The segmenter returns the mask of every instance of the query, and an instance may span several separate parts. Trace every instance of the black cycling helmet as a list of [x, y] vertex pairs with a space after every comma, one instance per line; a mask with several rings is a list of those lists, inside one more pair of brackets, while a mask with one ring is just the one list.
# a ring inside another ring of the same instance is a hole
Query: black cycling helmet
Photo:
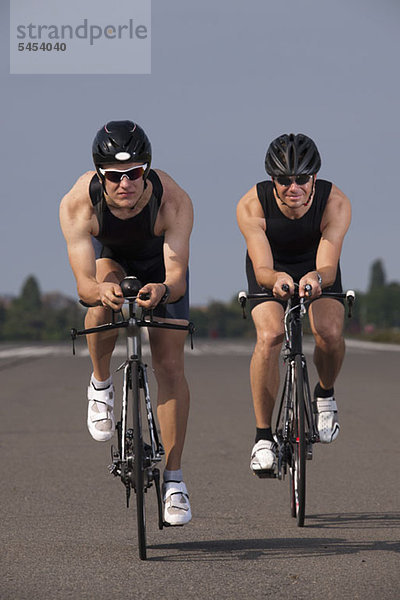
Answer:
[[317, 147], [312, 139], [303, 134], [284, 134], [273, 140], [269, 146], [266, 154], [265, 163], [265, 168], [267, 172], [273, 179], [281, 175], [286, 175], [290, 176], [304, 174], [312, 175], [317, 173], [321, 166], [321, 159]]
[[138, 125], [128, 120], [122, 121], [110, 121], [98, 131], [92, 145], [93, 160], [97, 171], [103, 182], [103, 178], [99, 172], [99, 167], [113, 163], [122, 163], [139, 162], [147, 163], [147, 167], [143, 177], [145, 181], [150, 169], [152, 154], [150, 141], [142, 128]]

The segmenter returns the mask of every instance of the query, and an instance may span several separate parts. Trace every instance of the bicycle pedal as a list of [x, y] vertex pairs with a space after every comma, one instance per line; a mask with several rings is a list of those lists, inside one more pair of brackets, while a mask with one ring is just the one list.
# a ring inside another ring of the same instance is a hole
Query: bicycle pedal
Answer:
[[121, 472], [116, 464], [110, 464], [112, 465], [108, 465], [107, 469], [109, 470], [110, 474], [111, 474], [115, 476], [119, 476], [121, 473]]
[[261, 479], [267, 479], [276, 478], [277, 476], [275, 471], [273, 470], [259, 470], [257, 471], [253, 471], [254, 475]]

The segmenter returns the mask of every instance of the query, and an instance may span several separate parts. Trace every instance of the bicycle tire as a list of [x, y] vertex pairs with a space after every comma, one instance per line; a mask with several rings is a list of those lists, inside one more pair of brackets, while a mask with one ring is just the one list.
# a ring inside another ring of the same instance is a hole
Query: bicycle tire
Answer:
[[294, 447], [293, 466], [294, 474], [293, 478], [294, 488], [294, 495], [297, 524], [300, 527], [304, 526], [305, 516], [306, 490], [306, 457], [305, 414], [304, 383], [303, 373], [302, 355], [295, 355], [295, 387], [296, 393], [294, 431]]
[[290, 361], [287, 366], [284, 387], [282, 394], [281, 407], [279, 410], [280, 424], [277, 420], [277, 430], [281, 431], [283, 447], [283, 461], [285, 472], [288, 467], [289, 475], [290, 508], [292, 517], [296, 518], [295, 486], [293, 460], [294, 421], [295, 421], [294, 415], [295, 393], [293, 383], [293, 367]]
[[141, 422], [141, 410], [140, 367], [138, 362], [133, 361], [132, 366], [132, 384], [133, 406], [133, 422], [134, 438], [133, 442], [134, 456], [134, 485], [136, 498], [137, 527], [139, 556], [141, 560], [146, 560], [147, 556], [146, 541], [146, 524], [145, 503], [144, 450]]

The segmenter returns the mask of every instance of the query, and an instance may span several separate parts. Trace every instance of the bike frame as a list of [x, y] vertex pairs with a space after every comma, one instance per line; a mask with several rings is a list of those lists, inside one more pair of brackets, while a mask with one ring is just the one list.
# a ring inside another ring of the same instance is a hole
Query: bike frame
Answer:
[[[110, 467], [110, 471], [115, 475], [119, 475], [126, 486], [127, 494], [127, 503], [129, 503], [131, 484], [135, 488], [136, 484], [132, 469], [134, 465], [132, 453], [132, 447], [127, 448], [127, 445], [132, 446], [129, 442], [131, 436], [128, 423], [129, 390], [136, 390], [135, 394], [140, 395], [140, 389], [144, 390], [144, 399], [150, 445], [149, 451], [145, 453], [143, 466], [145, 473], [144, 483], [145, 489], [151, 487], [154, 476], [153, 470], [157, 463], [161, 461], [164, 452], [158, 437], [150, 396], [146, 365], [142, 362], [142, 345], [140, 328], [144, 326], [154, 326], [155, 322], [149, 323], [137, 319], [136, 314], [138, 309], [136, 301], [130, 301], [129, 306], [129, 316], [126, 327], [126, 344], [127, 356], [126, 360], [117, 370], [123, 369], [123, 387], [121, 417], [120, 448], [119, 453], [113, 452], [113, 463]], [[139, 428], [142, 437], [142, 421], [141, 408], [139, 402], [137, 417], [138, 421], [136, 429]], [[132, 432], [135, 436], [135, 426]]]
[[[346, 299], [349, 307], [348, 317], [351, 317], [351, 309], [355, 296], [354, 292], [350, 290], [345, 293], [324, 292], [316, 298], [299, 297], [298, 286], [297, 283], [295, 293], [287, 302], [284, 318], [285, 341], [284, 360], [286, 367], [285, 378], [276, 420], [274, 436], [278, 445], [278, 461], [276, 472], [263, 476], [284, 479], [289, 465], [291, 481], [291, 512], [293, 517], [297, 517], [297, 523], [300, 527], [304, 525], [305, 512], [306, 468], [306, 459], [311, 460], [313, 444], [319, 441], [319, 436], [316, 425], [312, 403], [306, 360], [302, 348], [302, 340], [303, 334], [302, 319], [307, 313], [307, 308], [310, 303], [322, 297], [341, 299]], [[255, 294], [240, 292], [238, 299], [242, 307], [244, 319], [246, 299], [276, 300], [270, 292]], [[306, 293], [311, 293], [311, 287], [305, 288]]]
[[[302, 347], [303, 330], [302, 325], [302, 319], [307, 312], [304, 298], [294, 297], [289, 299], [285, 312], [284, 320], [285, 330], [285, 338], [284, 361], [286, 365], [285, 378], [276, 420], [275, 430], [278, 440], [282, 444], [292, 443], [290, 427], [294, 409], [293, 401], [296, 382], [295, 376], [296, 370], [296, 355], [301, 357], [302, 372], [304, 387], [304, 402], [305, 424], [307, 431], [307, 445], [308, 459], [312, 457], [312, 444], [317, 442], [319, 438], [314, 417], [306, 359]], [[284, 472], [280, 471], [278, 462], [278, 478], [282, 478], [286, 471], [284, 462]]]
[[[129, 313], [127, 319], [115, 322], [115, 312], [111, 323], [81, 330], [71, 329], [73, 343], [77, 336], [85, 335], [123, 328], [126, 330], [126, 360], [116, 371], [123, 370], [123, 385], [121, 418], [116, 427], [118, 434], [118, 448], [111, 447], [112, 463], [109, 467], [110, 473], [120, 478], [125, 487], [127, 507], [129, 504], [131, 490], [134, 489], [136, 496], [139, 548], [139, 555], [142, 560], [146, 559], [144, 493], [155, 483], [158, 505], [158, 519], [159, 529], [163, 529], [162, 503], [160, 485], [160, 472], [157, 466], [165, 452], [158, 436], [150, 395], [146, 364], [142, 361], [141, 327], [152, 328], [182, 330], [190, 332], [191, 338], [191, 345], [193, 349], [193, 324], [184, 325], [153, 321], [152, 312], [147, 320], [135, 297], [126, 297]], [[142, 421], [142, 409], [145, 413], [149, 440], [149, 444], [143, 440]], [[129, 397], [132, 393], [132, 427], [129, 426]]]

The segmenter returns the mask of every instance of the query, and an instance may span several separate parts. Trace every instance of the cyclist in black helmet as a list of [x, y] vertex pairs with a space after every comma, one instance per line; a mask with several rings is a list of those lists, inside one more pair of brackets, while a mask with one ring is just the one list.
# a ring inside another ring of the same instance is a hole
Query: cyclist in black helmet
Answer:
[[[259, 475], [274, 468], [276, 460], [276, 449], [271, 431], [271, 417], [279, 385], [278, 361], [283, 337], [283, 315], [285, 302], [294, 291], [294, 282], [298, 283], [302, 297], [307, 284], [312, 285], [312, 296], [319, 296], [322, 289], [341, 292], [341, 279], [339, 261], [343, 240], [350, 224], [351, 212], [349, 199], [333, 184], [316, 177], [322, 162], [314, 141], [303, 134], [284, 134], [272, 141], [266, 153], [265, 167], [272, 181], [262, 181], [255, 186], [240, 200], [237, 210], [238, 223], [247, 244], [246, 268], [249, 292], [253, 293], [262, 292], [263, 288], [272, 289], [276, 302], [251, 300], [252, 316], [257, 332], [257, 340], [250, 368], [251, 383], [256, 422], [256, 435], [250, 466], [254, 473]], [[317, 415], [317, 424], [321, 442], [328, 443], [336, 439], [339, 429], [336, 402], [334, 396], [334, 383], [341, 367], [345, 350], [343, 335], [344, 308], [342, 302], [332, 299], [323, 298], [310, 306], [309, 315], [315, 342], [314, 361], [320, 378], [314, 392], [314, 404]], [[288, 286], [288, 293], [282, 290], [284, 284]]]
[[[151, 169], [152, 152], [150, 143], [143, 129], [131, 121], [111, 121], [99, 130], [93, 142], [93, 159], [96, 170], [85, 173], [62, 200], [60, 211], [61, 226], [67, 242], [69, 258], [77, 283], [78, 294], [83, 301], [95, 307], [88, 309], [84, 326], [91, 327], [110, 321], [110, 311], [118, 309], [124, 301], [119, 283], [126, 275], [134, 275], [144, 284], [140, 292], [151, 294], [148, 300], [138, 299], [138, 304], [146, 308], [153, 308], [159, 318], [178, 323], [187, 323], [189, 318], [188, 279], [189, 238], [191, 233], [193, 217], [192, 206], [189, 196], [163, 171]], [[186, 487], [182, 479], [181, 462], [189, 408], [189, 392], [184, 373], [183, 355], [186, 332], [174, 330], [149, 329], [153, 366], [158, 385], [158, 413], [166, 456], [166, 468], [164, 472], [164, 520], [172, 525], [182, 525], [191, 520], [191, 513]], [[88, 390], [88, 428], [93, 438], [99, 441], [107, 441], [112, 437], [115, 427], [113, 409], [114, 391], [110, 369], [110, 359], [115, 346], [116, 334], [108, 332], [88, 336], [88, 346], [93, 365], [93, 371]]]

